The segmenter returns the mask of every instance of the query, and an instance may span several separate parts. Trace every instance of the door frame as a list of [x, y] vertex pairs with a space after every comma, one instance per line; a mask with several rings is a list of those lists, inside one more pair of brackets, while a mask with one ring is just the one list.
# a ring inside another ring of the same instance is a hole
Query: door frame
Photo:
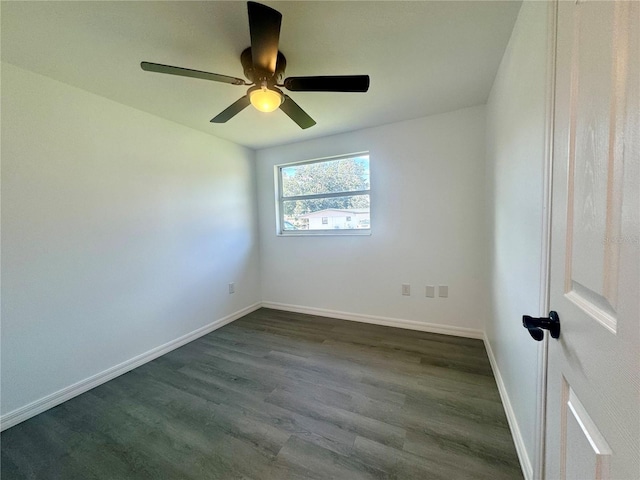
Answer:
[[[546, 317], [551, 309], [550, 302], [551, 231], [551, 216], [553, 205], [552, 193], [553, 181], [553, 156], [555, 107], [556, 56], [558, 0], [551, 0], [548, 5], [547, 20], [548, 29], [547, 38], [547, 54], [546, 79], [544, 157], [543, 166], [543, 180], [542, 203], [540, 265], [539, 314]], [[545, 479], [545, 445], [546, 423], [547, 385], [548, 351], [549, 334], [546, 334], [538, 350], [537, 367], [536, 410], [536, 428], [535, 449], [533, 463], [533, 478], [541, 480]]]

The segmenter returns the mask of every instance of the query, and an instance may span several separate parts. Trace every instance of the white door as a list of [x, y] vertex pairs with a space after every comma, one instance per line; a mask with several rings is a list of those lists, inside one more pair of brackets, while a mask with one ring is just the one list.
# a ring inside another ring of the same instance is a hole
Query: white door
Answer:
[[557, 21], [556, 94], [554, 128], [550, 305], [560, 316], [561, 334], [559, 340], [549, 339], [545, 472], [546, 479], [640, 479], [640, 198], [640, 47], [640, 2], [584, 1], [559, 1]]

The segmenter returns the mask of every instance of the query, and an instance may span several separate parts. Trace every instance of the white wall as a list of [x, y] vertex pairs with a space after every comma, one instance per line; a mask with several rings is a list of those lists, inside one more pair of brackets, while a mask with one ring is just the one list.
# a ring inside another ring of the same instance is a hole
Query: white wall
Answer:
[[[254, 152], [24, 70], [2, 64], [2, 413], [6, 414], [259, 301], [258, 258]], [[228, 282], [236, 282], [236, 294], [228, 295]]]
[[544, 202], [543, 187], [545, 156], [545, 125], [547, 96], [548, 10], [550, 6], [545, 2], [524, 2], [493, 86], [487, 106], [487, 170], [489, 222], [491, 243], [490, 253], [492, 294], [490, 315], [486, 324], [486, 333], [507, 397], [507, 409], [512, 408], [516, 424], [516, 445], [520, 441], [521, 462], [527, 475], [532, 475], [536, 452], [536, 419], [538, 391], [538, 356], [542, 354], [541, 344], [535, 342], [521, 325], [522, 314], [539, 315], [548, 313], [541, 311], [543, 268], [543, 212]]
[[[487, 285], [484, 200], [485, 110], [480, 106], [444, 114], [257, 151], [257, 162], [261, 253], [262, 297], [264, 301], [369, 316], [384, 317], [479, 330], [487, 313]], [[371, 236], [276, 237], [274, 178], [274, 165], [366, 150], [370, 152], [372, 197]], [[449, 298], [425, 298], [425, 287], [428, 283], [449, 285]], [[401, 296], [401, 283], [409, 283], [413, 289], [411, 297]]]

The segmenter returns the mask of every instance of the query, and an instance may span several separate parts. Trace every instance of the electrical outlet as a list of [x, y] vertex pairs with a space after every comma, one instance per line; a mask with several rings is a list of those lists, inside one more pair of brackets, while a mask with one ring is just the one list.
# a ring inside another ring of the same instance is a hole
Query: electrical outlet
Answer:
[[235, 293], [235, 283], [231, 282], [233, 283], [229, 283], [228, 287], [229, 291], [229, 294], [231, 294]]
[[439, 297], [445, 298], [448, 297], [448, 293], [449, 293], [448, 289], [449, 287], [445, 285], [439, 285], [438, 289]]
[[405, 296], [410, 296], [410, 285], [408, 284], [402, 284], [402, 295]]
[[427, 285], [425, 289], [425, 296], [429, 298], [434, 298], [435, 296], [435, 286], [431, 285]]

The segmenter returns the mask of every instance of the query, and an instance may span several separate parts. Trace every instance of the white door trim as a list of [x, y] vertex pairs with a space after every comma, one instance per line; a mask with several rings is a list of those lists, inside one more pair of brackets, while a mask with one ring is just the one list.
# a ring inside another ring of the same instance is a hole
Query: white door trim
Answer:
[[[548, 29], [546, 78], [545, 121], [545, 150], [543, 166], [543, 190], [541, 238], [539, 314], [546, 317], [551, 309], [549, 298], [550, 294], [551, 224], [552, 192], [552, 172], [554, 132], [555, 89], [557, 22], [557, 14], [558, 0], [553, 0], [548, 6]], [[548, 342], [548, 333], [538, 351], [537, 368], [536, 409], [536, 433], [534, 459], [534, 479], [544, 479], [545, 459], [546, 413], [547, 382]]]

